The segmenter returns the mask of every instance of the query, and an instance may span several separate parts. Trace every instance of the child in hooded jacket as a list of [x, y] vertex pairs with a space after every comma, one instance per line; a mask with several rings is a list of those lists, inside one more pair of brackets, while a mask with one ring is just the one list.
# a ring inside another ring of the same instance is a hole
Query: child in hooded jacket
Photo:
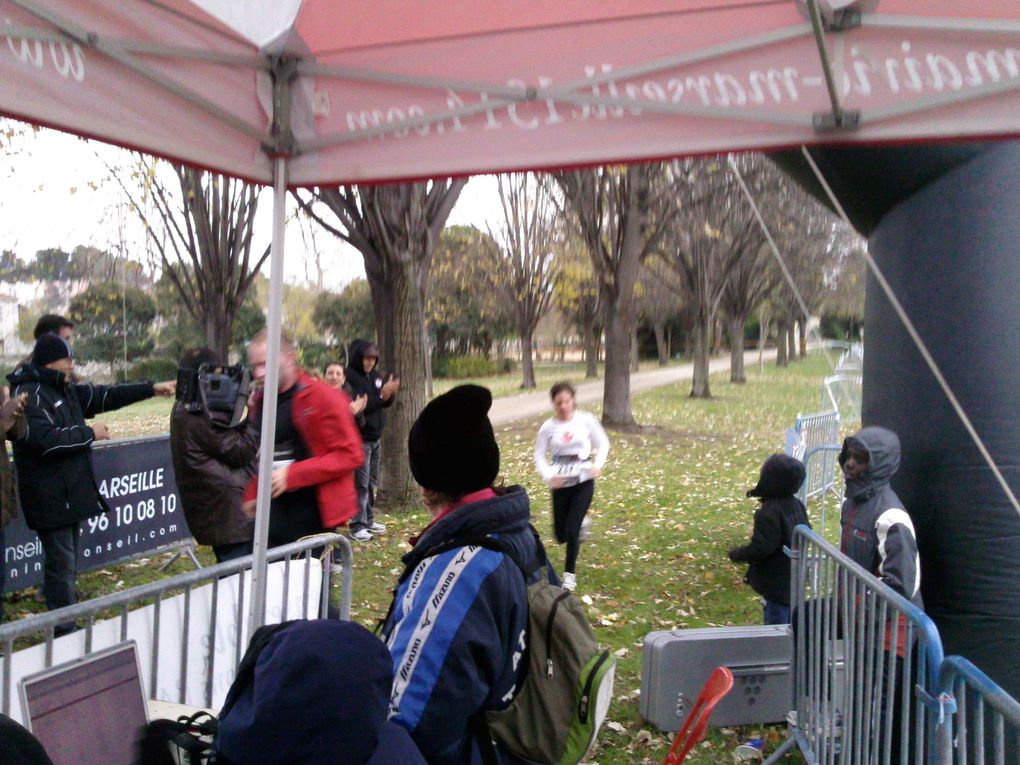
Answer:
[[752, 535], [749, 544], [729, 550], [729, 558], [735, 562], [749, 562], [749, 566], [745, 580], [764, 599], [763, 624], [790, 624], [790, 592], [791, 562], [783, 548], [791, 546], [794, 527], [800, 524], [810, 526], [805, 507], [796, 496], [805, 478], [805, 467], [799, 460], [784, 454], [772, 454], [762, 465], [757, 485], [746, 493], [748, 497], [757, 497], [762, 503], [755, 513]]

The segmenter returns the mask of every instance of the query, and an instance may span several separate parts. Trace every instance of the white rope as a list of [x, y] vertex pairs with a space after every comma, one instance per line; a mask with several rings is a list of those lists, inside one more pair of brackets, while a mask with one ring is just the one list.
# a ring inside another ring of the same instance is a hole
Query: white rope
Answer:
[[[746, 185], [742, 175], [734, 160], [733, 154], [727, 156], [729, 166], [742, 190], [770, 247], [771, 251], [778, 263], [786, 281], [792, 290], [796, 300], [805, 318], [805, 329], [811, 319], [810, 312], [791, 274], [779, 249], [772, 236], [759, 208]], [[824, 339], [816, 326], [810, 332], [820, 344], [825, 352]], [[835, 371], [835, 365], [830, 355], [826, 354], [825, 357], [833, 371]]]
[[[951, 388], [905, 310], [893, 291], [880, 268], [865, 247], [862, 252], [868, 268], [880, 286], [951, 405], [1015, 510], [1020, 516], [1020, 503], [1005, 479], [1001, 471]], [[801, 146], [802, 153], [839, 216], [849, 225], [849, 218], [818, 167], [806, 146]]]

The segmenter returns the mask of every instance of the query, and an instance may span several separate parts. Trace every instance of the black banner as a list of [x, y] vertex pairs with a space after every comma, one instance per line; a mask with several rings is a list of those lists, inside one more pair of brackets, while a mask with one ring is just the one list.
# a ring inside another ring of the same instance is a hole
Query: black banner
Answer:
[[[97, 515], [81, 523], [78, 560], [78, 571], [103, 567], [190, 538], [176, 486], [169, 445], [169, 434], [149, 438], [113, 440], [94, 444], [92, 450], [93, 468], [98, 487], [110, 508], [110, 512]], [[42, 546], [36, 534], [25, 526], [24, 517], [20, 515], [4, 529], [6, 542], [3, 559], [6, 570], [4, 591], [12, 591], [38, 585], [42, 582], [43, 560]]]

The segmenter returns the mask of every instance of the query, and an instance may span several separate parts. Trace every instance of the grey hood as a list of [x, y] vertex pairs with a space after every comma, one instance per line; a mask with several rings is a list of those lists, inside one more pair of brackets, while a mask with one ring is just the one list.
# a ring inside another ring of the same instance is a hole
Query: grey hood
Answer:
[[888, 484], [899, 468], [901, 456], [901, 447], [898, 435], [884, 427], [870, 426], [864, 428], [854, 435], [844, 440], [838, 460], [841, 467], [845, 463], [850, 448], [857, 448], [869, 453], [868, 467], [858, 479], [846, 481], [844, 495], [858, 503], [866, 501], [872, 497], [882, 488]]

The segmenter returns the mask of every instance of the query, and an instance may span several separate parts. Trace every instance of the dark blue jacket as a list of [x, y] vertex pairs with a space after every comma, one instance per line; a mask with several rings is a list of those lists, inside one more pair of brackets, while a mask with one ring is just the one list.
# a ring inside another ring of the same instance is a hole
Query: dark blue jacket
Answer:
[[215, 747], [225, 765], [426, 765], [422, 756], [405, 729], [387, 720], [387, 705], [392, 683], [391, 658], [380, 640], [359, 624], [329, 620], [299, 620], [288, 624], [264, 628], [254, 637], [220, 715]]
[[[430, 552], [453, 539], [491, 535], [508, 544], [521, 562], [533, 561], [536, 552], [527, 493], [516, 486], [502, 496], [461, 506], [428, 528], [403, 560], [410, 575], [398, 586], [392, 611], [382, 632], [394, 660], [394, 684], [390, 704], [390, 718], [408, 730], [431, 765], [466, 765], [482, 762], [468, 720], [479, 711], [505, 709], [523, 678], [528, 616], [525, 580], [518, 565], [505, 554], [482, 547], [458, 547], [430, 557]], [[516, 761], [503, 752], [499, 753], [504, 762]]]

